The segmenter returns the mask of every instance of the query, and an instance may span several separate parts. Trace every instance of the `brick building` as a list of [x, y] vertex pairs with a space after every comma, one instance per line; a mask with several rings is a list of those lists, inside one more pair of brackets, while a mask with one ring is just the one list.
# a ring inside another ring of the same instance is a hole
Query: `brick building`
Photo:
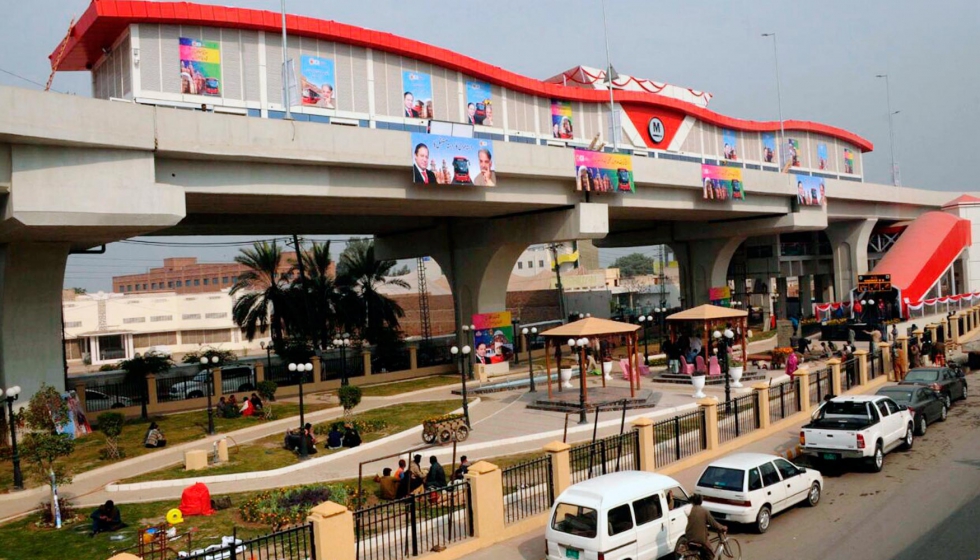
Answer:
[[[154, 292], [173, 292], [179, 294], [213, 292], [231, 288], [239, 276], [248, 268], [236, 262], [226, 263], [198, 263], [195, 257], [164, 258], [162, 267], [150, 269], [148, 273], [114, 276], [112, 282], [112, 292], [118, 293], [132, 294]], [[289, 273], [296, 261], [296, 252], [284, 252], [279, 273]]]

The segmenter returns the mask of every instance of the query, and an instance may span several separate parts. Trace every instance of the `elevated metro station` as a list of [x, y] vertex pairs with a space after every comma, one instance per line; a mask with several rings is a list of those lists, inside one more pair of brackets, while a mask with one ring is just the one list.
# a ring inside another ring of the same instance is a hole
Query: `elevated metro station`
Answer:
[[871, 142], [840, 127], [803, 120], [759, 122], [713, 113], [707, 92], [625, 75], [608, 80], [604, 71], [582, 65], [539, 81], [436, 46], [346, 24], [288, 15], [288, 49], [283, 57], [280, 13], [177, 2], [95, 0], [49, 57], [55, 70], [91, 72], [94, 98], [0, 87], [0, 189], [4, 189], [0, 244], [0, 385], [20, 384], [29, 395], [43, 382], [62, 386], [60, 296], [67, 255], [138, 235], [372, 234], [381, 258], [433, 257], [450, 277], [458, 318], [504, 309], [507, 282], [516, 259], [530, 244], [587, 239], [604, 248], [668, 244], [679, 260], [683, 306], [707, 302], [716, 288], [729, 288], [732, 300], [743, 301], [752, 293], [773, 293], [778, 314], [786, 316], [787, 279], [798, 278], [802, 311], [809, 315], [815, 305], [853, 300], [858, 275], [873, 271], [892, 274], [903, 307], [944, 295], [980, 291], [980, 255], [970, 249], [980, 198], [865, 182], [863, 156], [874, 148]]

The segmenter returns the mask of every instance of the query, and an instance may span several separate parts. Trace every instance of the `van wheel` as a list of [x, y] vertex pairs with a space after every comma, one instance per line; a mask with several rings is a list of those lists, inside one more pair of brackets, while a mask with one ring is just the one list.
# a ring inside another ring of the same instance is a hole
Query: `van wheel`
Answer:
[[818, 482], [814, 482], [811, 486], [809, 493], [808, 492], [807, 504], [809, 507], [813, 507], [817, 506], [820, 500], [821, 494], [821, 490], [820, 486]]
[[902, 446], [903, 450], [911, 450], [914, 442], [914, 437], [913, 433], [914, 431], [912, 423], [909, 423], [907, 427], [907, 431], [905, 436], [903, 440]]
[[884, 456], [880, 440], [876, 445], [874, 455], [866, 460], [867, 464], [872, 472], [880, 472], [883, 467]]
[[768, 530], [771, 520], [771, 510], [769, 505], [765, 505], [758, 511], [755, 527], [756, 531], [760, 534], [764, 534]]

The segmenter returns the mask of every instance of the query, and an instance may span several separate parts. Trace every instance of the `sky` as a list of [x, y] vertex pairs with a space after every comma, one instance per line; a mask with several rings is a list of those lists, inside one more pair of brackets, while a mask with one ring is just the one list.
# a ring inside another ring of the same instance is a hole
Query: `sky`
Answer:
[[[888, 73], [894, 130], [894, 152], [903, 185], [946, 191], [973, 190], [971, 175], [952, 162], [974, 161], [973, 147], [980, 116], [980, 69], [975, 60], [980, 48], [980, 3], [975, 0], [883, 0], [806, 2], [690, 0], [606, 0], [611, 62], [622, 73], [714, 93], [709, 109], [745, 119], [778, 120], [778, 106], [772, 40], [760, 34], [776, 32], [783, 118], [821, 122], [847, 129], [872, 141], [876, 151], [864, 155], [866, 181], [890, 184], [890, 146], [885, 81], [874, 76]], [[604, 68], [605, 54], [601, 3], [597, 0], [500, 0], [490, 3], [446, 0], [346, 2], [287, 0], [287, 11], [388, 32], [447, 48], [527, 76], [543, 79], [580, 64]], [[43, 85], [49, 73], [47, 57], [66, 33], [70, 19], [84, 12], [88, 0], [35, 0], [31, 2], [6, 2], [0, 28], [0, 84], [32, 88], [39, 87], [4, 72], [8, 71]], [[197, 255], [202, 261], [231, 258], [238, 249], [171, 247], [152, 252], [135, 245], [117, 244], [103, 258], [71, 257], [66, 285], [108, 290], [111, 273], [138, 272], [159, 262], [158, 256]], [[90, 78], [87, 72], [58, 73], [52, 87], [59, 91], [91, 95]], [[278, 11], [280, 3], [274, 0], [200, 1]], [[622, 253], [602, 251], [603, 265]]]

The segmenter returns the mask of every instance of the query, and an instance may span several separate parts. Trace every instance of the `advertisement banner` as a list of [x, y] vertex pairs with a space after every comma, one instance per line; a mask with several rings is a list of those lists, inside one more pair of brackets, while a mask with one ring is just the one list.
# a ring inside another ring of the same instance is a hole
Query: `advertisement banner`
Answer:
[[436, 184], [471, 185], [491, 187], [496, 186], [495, 170], [493, 160], [493, 146], [491, 140], [437, 135], [416, 132], [411, 134], [411, 143], [413, 147], [413, 182], [419, 184]]
[[798, 203], [802, 206], [820, 206], [824, 203], [825, 197], [825, 192], [824, 179], [819, 177], [806, 176], [793, 174], [793, 178], [796, 183], [798, 191]]
[[823, 170], [827, 169], [828, 161], [828, 154], [827, 145], [824, 143], [818, 143], [817, 147], [817, 151], [818, 169]]
[[786, 172], [789, 167], [801, 167], [801, 162], [799, 157], [800, 153], [800, 144], [798, 139], [787, 139], [782, 147], [781, 164], [783, 171]]
[[179, 42], [181, 93], [214, 96], [221, 96], [221, 68], [220, 47], [218, 42], [210, 41], [200, 41], [193, 39], [180, 37]]
[[852, 150], [844, 148], [843, 153], [844, 173], [853, 174], [854, 172], [854, 168], [855, 156]]
[[729, 286], [724, 286], [720, 287], [713, 287], [709, 288], [709, 300], [712, 305], [725, 306], [729, 306], [731, 299], [731, 291]]
[[574, 149], [574, 156], [576, 171], [576, 190], [580, 191], [601, 192], [635, 192], [635, 187], [632, 166], [632, 156], [625, 154], [604, 153], [586, 150]]
[[497, 363], [510, 361], [514, 354], [514, 347], [513, 343], [514, 337], [513, 327], [510, 311], [478, 314], [472, 315], [472, 323], [475, 327], [474, 336], [474, 362], [484, 364]]
[[728, 200], [743, 201], [745, 197], [744, 185], [742, 177], [742, 168], [734, 167], [718, 166], [702, 164], [703, 200]]
[[335, 109], [335, 67], [332, 59], [303, 55], [301, 59], [301, 78], [302, 104], [306, 106], [312, 106], [330, 109]]
[[475, 125], [493, 126], [493, 114], [491, 94], [491, 86], [487, 83], [476, 81], [466, 81], [467, 123]]
[[423, 73], [408, 71], [403, 71], [403, 99], [404, 103], [403, 112], [405, 117], [428, 119], [434, 118], [431, 76]]
[[727, 160], [738, 160], [737, 151], [737, 136], [734, 130], [722, 130], [722, 136], [724, 145], [723, 148], [723, 157]]
[[766, 163], [778, 163], [775, 161], [776, 153], [776, 139], [774, 133], [762, 133], [762, 142], [763, 146], [762, 151], [762, 160]]
[[571, 102], [552, 99], [551, 103], [552, 125], [553, 138], [566, 139], [571, 139], [574, 137]]

